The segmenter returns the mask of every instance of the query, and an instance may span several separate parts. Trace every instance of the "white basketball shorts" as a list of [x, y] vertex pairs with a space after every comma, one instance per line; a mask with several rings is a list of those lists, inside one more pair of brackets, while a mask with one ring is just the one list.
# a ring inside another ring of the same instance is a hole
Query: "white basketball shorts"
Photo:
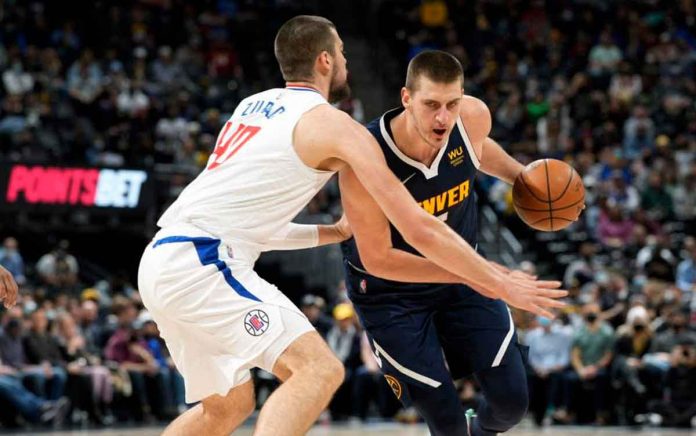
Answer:
[[271, 372], [278, 357], [298, 337], [314, 329], [302, 312], [275, 286], [265, 281], [252, 270], [254, 256], [234, 256], [235, 248], [192, 226], [178, 226], [161, 230], [145, 250], [139, 268], [139, 288], [144, 305], [151, 313], [170, 351], [175, 364], [185, 380], [186, 400], [189, 403], [201, 400], [213, 394], [226, 395], [229, 390], [250, 380], [250, 369], [256, 367]]

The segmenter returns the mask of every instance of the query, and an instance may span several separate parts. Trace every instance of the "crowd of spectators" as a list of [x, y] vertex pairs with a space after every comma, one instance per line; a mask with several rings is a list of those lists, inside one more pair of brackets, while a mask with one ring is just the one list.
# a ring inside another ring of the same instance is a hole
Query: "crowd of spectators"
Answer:
[[[465, 67], [465, 92], [482, 98], [492, 111], [492, 137], [523, 163], [547, 156], [567, 161], [579, 171], [587, 190], [587, 208], [578, 223], [555, 235], [556, 241], [571, 241], [563, 263], [553, 256], [537, 259], [571, 291], [568, 308], [554, 321], [515, 313], [519, 336], [530, 348], [531, 415], [535, 422], [693, 425], [696, 378], [696, 239], [696, 3], [692, 0], [641, 0], [629, 2], [599, 0], [527, 1], [386, 0], [379, 2], [379, 40], [403, 74], [407, 61], [420, 50], [439, 47], [456, 55]], [[302, 2], [284, 1], [274, 5], [232, 0], [199, 1], [80, 2], [79, 14], [67, 16], [57, 2], [37, 1], [3, 3], [0, 36], [0, 158], [6, 161], [152, 167], [171, 164], [193, 175], [206, 160], [222, 123], [244, 95], [281, 83], [271, 49], [274, 31]], [[17, 240], [8, 236], [0, 249], [0, 261], [22, 285], [19, 307], [3, 313], [0, 340], [0, 418], [4, 424], [80, 422], [165, 419], [184, 409], [182, 382], [132, 284], [84, 283], [68, 243], [61, 243], [43, 257], [24, 263]], [[307, 296], [300, 305], [347, 367], [346, 380], [329, 410], [333, 419], [399, 416], [408, 421], [414, 418], [400, 410], [377, 367], [350, 305], [332, 289], [323, 297]], [[492, 204], [509, 227], [536, 252], [550, 252], [514, 215], [509, 186], [482, 176], [477, 181], [480, 200]], [[306, 214], [336, 213], [337, 189], [333, 183], [309, 205]], [[462, 401], [476, 405], [475, 382], [460, 382]], [[383, 86], [398, 89], [404, 77], [394, 73], [383, 78]], [[174, 178], [172, 193], [189, 179]], [[345, 109], [363, 112], [359, 105], [348, 104]]]
[[16, 240], [9, 236], [4, 242], [5, 249], [0, 264], [11, 270], [16, 277], [24, 277], [17, 306], [2, 313], [0, 340], [0, 420], [3, 426], [13, 427], [22, 424], [36, 425], [89, 424], [103, 425], [118, 421], [148, 422], [170, 419], [185, 410], [183, 379], [175, 368], [155, 323], [144, 309], [137, 290], [131, 285], [105, 280], [85, 289], [78, 275], [79, 266], [66, 241], [60, 241], [54, 249], [26, 265]]

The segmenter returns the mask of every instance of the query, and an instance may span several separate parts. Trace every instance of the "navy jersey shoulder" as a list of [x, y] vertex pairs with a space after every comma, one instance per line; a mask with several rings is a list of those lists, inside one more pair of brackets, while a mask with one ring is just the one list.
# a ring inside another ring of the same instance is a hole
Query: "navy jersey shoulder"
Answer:
[[[477, 215], [476, 198], [473, 185], [478, 166], [478, 161], [462, 122], [458, 121], [450, 134], [447, 144], [440, 150], [430, 166], [414, 160], [403, 153], [394, 142], [390, 124], [391, 120], [404, 110], [399, 108], [387, 112], [367, 125], [368, 129], [378, 142], [385, 156], [388, 167], [400, 179], [419, 205], [426, 211], [444, 221], [474, 247], [477, 242]], [[341, 244], [348, 273], [355, 271], [366, 274], [354, 238]], [[392, 247], [420, 255], [416, 249], [407, 243], [395, 227], [390, 224]], [[391, 288], [402, 292], [409, 289], [416, 290], [428, 285], [415, 285], [396, 282], [384, 281]]]

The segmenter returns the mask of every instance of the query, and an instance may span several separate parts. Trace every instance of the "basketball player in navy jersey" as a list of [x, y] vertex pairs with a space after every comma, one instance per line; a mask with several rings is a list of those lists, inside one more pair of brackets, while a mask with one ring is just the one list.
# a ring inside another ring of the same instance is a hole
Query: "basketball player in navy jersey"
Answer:
[[[508, 294], [494, 292], [480, 293], [465, 285], [462, 277], [450, 273], [421, 256], [390, 223], [352, 172], [347, 171], [339, 174], [343, 203], [354, 237], [343, 243], [349, 295], [367, 332], [371, 345], [386, 378], [398, 398], [406, 405], [413, 405], [426, 421], [433, 435], [491, 435], [507, 431], [523, 418], [529, 403], [524, 363], [525, 350], [518, 344], [513, 322], [506, 302], [515, 305]], [[444, 221], [474, 248], [477, 244], [477, 209], [474, 185], [476, 173], [481, 171], [511, 184], [524, 167], [489, 138], [492, 117], [483, 101], [463, 94], [463, 73], [460, 63], [452, 56], [442, 51], [424, 51], [409, 63], [405, 87], [401, 91], [402, 107], [388, 111], [368, 125], [368, 129], [377, 140], [385, 155], [387, 164], [423, 209]], [[478, 380], [484, 395], [475, 418], [461, 406], [453, 381], [471, 373]], [[532, 310], [551, 318], [546, 309]]]

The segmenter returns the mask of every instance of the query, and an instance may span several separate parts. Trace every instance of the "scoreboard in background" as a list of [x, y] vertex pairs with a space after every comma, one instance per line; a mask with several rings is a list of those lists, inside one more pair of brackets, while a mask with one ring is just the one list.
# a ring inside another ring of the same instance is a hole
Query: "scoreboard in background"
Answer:
[[83, 208], [96, 211], [100, 210], [119, 211], [143, 211], [154, 205], [154, 177], [149, 173], [140, 169], [72, 167], [18, 164], [5, 164], [0, 166], [0, 191], [2, 195], [0, 203], [4, 209], [17, 209], [50, 211], [50, 209]]

